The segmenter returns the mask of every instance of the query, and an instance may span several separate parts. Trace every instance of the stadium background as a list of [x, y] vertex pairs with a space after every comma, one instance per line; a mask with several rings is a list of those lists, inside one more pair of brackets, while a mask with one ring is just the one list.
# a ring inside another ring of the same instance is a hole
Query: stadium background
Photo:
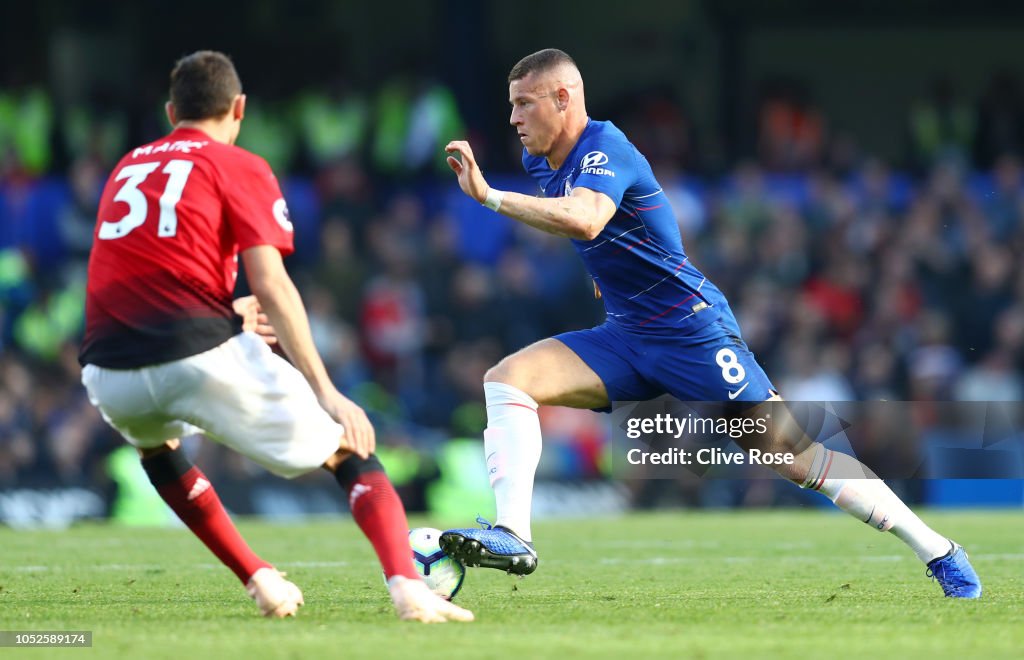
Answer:
[[[506, 72], [521, 55], [552, 45], [568, 50], [582, 66], [591, 116], [613, 119], [651, 161], [673, 200], [689, 254], [731, 299], [749, 344], [786, 397], [794, 400], [1019, 401], [1024, 397], [1024, 221], [1024, 69], [1019, 56], [1024, 16], [1011, 2], [868, 2], [833, 6], [807, 0], [652, 3], [425, 3], [252, 2], [244, 7], [210, 2], [79, 3], [45, 0], [0, 8], [0, 520], [17, 526], [110, 515], [126, 522], [151, 522], [165, 515], [129, 451], [101, 421], [80, 388], [75, 358], [82, 321], [83, 283], [97, 196], [109, 169], [127, 148], [162, 135], [167, 73], [176, 57], [201, 47], [232, 54], [251, 102], [239, 144], [269, 159], [283, 183], [297, 231], [298, 253], [287, 262], [309, 307], [316, 339], [339, 387], [372, 410], [387, 465], [411, 508], [451, 516], [491, 509], [480, 453], [483, 371], [501, 355], [551, 333], [598, 323], [602, 311], [568, 242], [517, 227], [463, 198], [445, 168], [440, 147], [451, 137], [468, 136], [493, 184], [529, 192], [508, 120]], [[547, 408], [537, 507], [540, 513], [600, 513], [635, 506], [761, 506], [810, 503], [797, 490], [773, 480], [619, 484], [608, 480], [606, 420], [589, 412]], [[211, 443], [192, 440], [188, 446], [232, 510], [278, 516], [338, 510], [338, 498], [323, 474], [285, 484]], [[910, 481], [896, 485], [910, 500], [932, 504], [1023, 504], [1020, 481]]]

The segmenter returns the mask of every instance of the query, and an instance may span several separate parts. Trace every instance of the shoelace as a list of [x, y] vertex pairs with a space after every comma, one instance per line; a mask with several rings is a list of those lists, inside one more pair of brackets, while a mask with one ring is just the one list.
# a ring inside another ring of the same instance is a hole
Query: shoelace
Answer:
[[[963, 580], [964, 576], [958, 565], [951, 561], [949, 562], [941, 562], [937, 564], [941, 572], [941, 576], [936, 574], [936, 572], [930, 567], [926, 569], [926, 577], [938, 581], [947, 595], [958, 593], [963, 589], [958, 585], [947, 585], [949, 580]], [[954, 557], [951, 554], [950, 561]]]
[[489, 521], [479, 514], [476, 519], [476, 523], [480, 525], [484, 530], [493, 530], [493, 525]]

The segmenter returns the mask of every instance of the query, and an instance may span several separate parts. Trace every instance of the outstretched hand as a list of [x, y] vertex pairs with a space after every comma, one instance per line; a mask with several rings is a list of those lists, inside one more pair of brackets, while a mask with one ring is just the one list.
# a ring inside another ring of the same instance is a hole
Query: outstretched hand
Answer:
[[365, 459], [375, 451], [375, 432], [364, 410], [352, 401], [344, 396], [336, 390], [332, 389], [319, 395], [318, 399], [322, 407], [329, 413], [332, 418], [344, 427], [344, 434], [341, 440], [340, 448], [350, 451]]
[[243, 331], [249, 331], [254, 332], [260, 336], [266, 344], [273, 346], [278, 342], [275, 331], [268, 318], [263, 312], [258, 300], [253, 294], [235, 299], [232, 303], [235, 313], [243, 318]]
[[474, 157], [472, 149], [467, 141], [458, 140], [449, 142], [444, 149], [449, 154], [458, 154], [458, 159], [453, 155], [447, 156], [447, 162], [449, 166], [457, 176], [460, 187], [464, 193], [471, 197], [481, 204], [485, 201], [489, 187]]

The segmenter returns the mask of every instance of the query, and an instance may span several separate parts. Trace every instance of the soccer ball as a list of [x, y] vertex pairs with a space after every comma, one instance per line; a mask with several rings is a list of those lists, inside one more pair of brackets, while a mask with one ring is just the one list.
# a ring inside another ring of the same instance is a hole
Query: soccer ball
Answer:
[[416, 528], [408, 532], [415, 568], [429, 588], [440, 597], [450, 600], [457, 594], [463, 583], [465, 572], [464, 566], [444, 553], [439, 546], [440, 530], [432, 528]]

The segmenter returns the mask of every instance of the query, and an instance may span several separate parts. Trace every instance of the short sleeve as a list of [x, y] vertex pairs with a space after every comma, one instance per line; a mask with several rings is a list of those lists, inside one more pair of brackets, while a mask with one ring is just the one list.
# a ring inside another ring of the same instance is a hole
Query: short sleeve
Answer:
[[225, 215], [237, 242], [240, 251], [260, 245], [270, 245], [276, 247], [285, 257], [294, 251], [293, 226], [289, 219], [287, 206], [277, 180], [266, 161], [252, 154], [239, 150], [229, 166], [224, 168], [222, 181]]
[[576, 188], [585, 188], [608, 195], [618, 207], [626, 191], [637, 179], [637, 170], [634, 149], [628, 141], [602, 135], [598, 135], [584, 141], [576, 152], [577, 163], [573, 166], [579, 173], [572, 185]]

